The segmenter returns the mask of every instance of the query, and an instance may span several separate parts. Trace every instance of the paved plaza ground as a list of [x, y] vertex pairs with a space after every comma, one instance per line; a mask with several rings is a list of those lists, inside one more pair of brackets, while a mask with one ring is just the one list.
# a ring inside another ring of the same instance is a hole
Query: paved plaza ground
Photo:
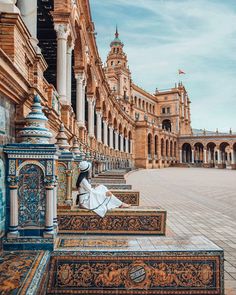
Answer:
[[175, 235], [181, 236], [188, 235], [204, 235], [225, 250], [225, 295], [236, 295], [236, 171], [198, 168], [165, 168], [167, 169], [143, 170], [136, 171], [130, 173], [127, 178], [127, 184], [132, 184], [134, 190], [139, 190], [141, 193], [141, 205], [145, 205], [154, 206], [159, 205], [167, 210], [168, 214], [168, 218], [167, 222], [168, 226], [167, 233], [168, 236]]

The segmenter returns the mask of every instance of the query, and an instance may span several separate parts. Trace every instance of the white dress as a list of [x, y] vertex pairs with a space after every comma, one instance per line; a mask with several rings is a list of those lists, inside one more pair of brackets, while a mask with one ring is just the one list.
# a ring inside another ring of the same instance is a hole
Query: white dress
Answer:
[[89, 210], [91, 210], [98, 214], [99, 216], [104, 217], [107, 211], [114, 208], [120, 207], [123, 203], [117, 198], [114, 195], [110, 196], [106, 196], [106, 192], [109, 190], [103, 185], [100, 185], [95, 188], [92, 188], [91, 185], [86, 178], [83, 178], [83, 179], [80, 184], [79, 191], [79, 201], [81, 206]]

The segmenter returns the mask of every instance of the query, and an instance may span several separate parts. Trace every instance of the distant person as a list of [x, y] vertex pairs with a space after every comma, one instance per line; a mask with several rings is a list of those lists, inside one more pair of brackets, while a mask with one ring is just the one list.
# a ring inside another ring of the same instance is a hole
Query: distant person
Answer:
[[128, 208], [132, 205], [124, 203], [114, 196], [111, 191], [110, 191], [103, 185], [99, 185], [95, 187], [97, 188], [92, 188], [91, 184], [88, 181], [89, 171], [91, 168], [92, 164], [86, 161], [82, 161], [79, 166], [80, 172], [76, 185], [79, 193], [77, 196], [76, 204], [83, 208], [93, 211], [100, 216], [103, 217], [105, 216], [108, 210], [116, 208]]

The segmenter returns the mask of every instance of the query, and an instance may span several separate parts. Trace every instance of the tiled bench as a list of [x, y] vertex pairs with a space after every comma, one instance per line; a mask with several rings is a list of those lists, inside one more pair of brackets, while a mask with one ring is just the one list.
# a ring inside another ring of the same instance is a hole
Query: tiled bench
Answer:
[[52, 253], [50, 275], [47, 294], [88, 294], [92, 295], [97, 294], [116, 294], [135, 295], [139, 294], [160, 295], [214, 295], [224, 295], [223, 278], [224, 265], [223, 250], [204, 237], [184, 237], [180, 239], [176, 237], [127, 237], [115, 236], [111, 237], [103, 236], [85, 236], [79, 239], [72, 238], [68, 239], [64, 238], [59, 239], [57, 250]]
[[107, 212], [106, 216], [102, 218], [95, 213], [87, 210], [74, 208], [70, 210], [59, 210], [57, 216], [58, 219], [59, 233], [102, 234], [123, 234], [127, 235], [131, 234], [142, 235], [140, 234], [159, 235], [164, 235], [166, 228], [166, 211], [157, 207], [132, 207], [128, 208], [117, 208]]

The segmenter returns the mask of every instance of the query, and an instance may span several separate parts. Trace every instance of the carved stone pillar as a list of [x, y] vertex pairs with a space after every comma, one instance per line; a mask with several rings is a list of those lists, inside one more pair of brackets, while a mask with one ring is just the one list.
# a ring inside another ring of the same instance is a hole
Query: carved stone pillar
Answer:
[[96, 114], [97, 135], [97, 140], [98, 142], [102, 142], [102, 115], [101, 111], [97, 111]]
[[84, 108], [83, 99], [83, 88], [84, 74], [82, 73], [78, 74], [77, 73], [75, 77], [76, 79], [76, 118], [78, 122], [79, 127], [84, 127], [84, 117], [83, 115], [84, 111], [83, 106]]
[[72, 52], [74, 48], [74, 44], [72, 43], [67, 45], [67, 68], [66, 66], [67, 71], [66, 75], [67, 77], [66, 92], [66, 96], [68, 105], [71, 105], [71, 90], [72, 84], [71, 86], [72, 80], [71, 82], [72, 72]]
[[50, 182], [47, 182], [45, 187], [46, 189], [46, 207], [45, 222], [45, 226], [44, 237], [49, 237], [53, 235], [54, 235], [54, 226], [53, 222], [54, 216], [54, 182], [52, 181], [48, 181]]
[[55, 29], [57, 33], [57, 91], [60, 97], [60, 99], [63, 104], [67, 104], [66, 93], [67, 95], [67, 88], [66, 90], [67, 82], [67, 40], [69, 32], [69, 29], [67, 24], [55, 24]]
[[119, 136], [118, 131], [115, 131], [115, 150], [119, 150]]
[[109, 129], [109, 135], [110, 133], [109, 138], [109, 147], [112, 148], [113, 148], [113, 128], [110, 124]]
[[93, 97], [89, 97], [87, 98], [88, 104], [88, 133], [90, 137], [94, 137], [94, 113], [95, 101]]
[[7, 233], [8, 238], [14, 237], [18, 237], [19, 236], [18, 227], [18, 198], [17, 194], [18, 184], [18, 177], [9, 177], [8, 180], [9, 184], [10, 196], [10, 219], [9, 230], [8, 235]]
[[195, 162], [195, 152], [193, 148], [192, 150], [192, 164], [196, 163]]
[[107, 134], [108, 130], [108, 125], [106, 121], [104, 119], [103, 124], [103, 142], [106, 147], [108, 144], [107, 137], [108, 139], [108, 132]]
[[180, 149], [179, 152], [179, 163], [183, 164], [182, 163], [182, 160], [183, 162], [182, 157], [182, 149]]

